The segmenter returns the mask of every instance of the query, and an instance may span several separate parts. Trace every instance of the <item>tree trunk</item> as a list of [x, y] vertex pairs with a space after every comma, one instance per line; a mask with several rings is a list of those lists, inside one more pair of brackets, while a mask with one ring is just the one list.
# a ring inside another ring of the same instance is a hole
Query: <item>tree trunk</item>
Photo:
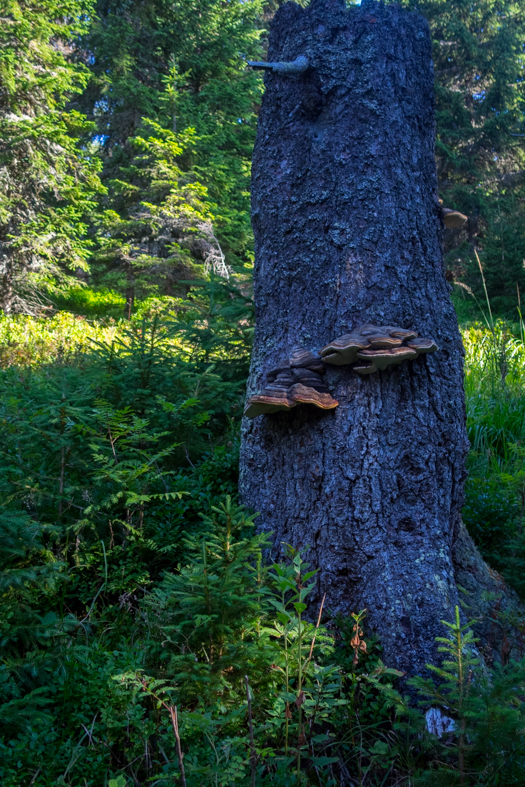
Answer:
[[135, 281], [134, 272], [131, 261], [128, 261], [126, 269], [126, 282], [125, 297], [124, 318], [130, 320], [133, 312], [135, 296]]
[[424, 19], [397, 6], [368, 2], [346, 9], [343, 0], [314, 0], [306, 10], [290, 2], [280, 8], [272, 24], [268, 61], [289, 61], [303, 54], [310, 64], [304, 73], [267, 72], [253, 161], [252, 216], [256, 247], [255, 283], [256, 329], [248, 395], [262, 389], [268, 371], [286, 362], [296, 345], [317, 352], [331, 341], [365, 323], [405, 327], [436, 341], [440, 351], [361, 378], [350, 366], [328, 366], [325, 379], [339, 406], [326, 412], [310, 404], [244, 421], [241, 463], [241, 493], [244, 503], [260, 513], [260, 528], [274, 532], [274, 559], [282, 557], [282, 543], [309, 547], [309, 564], [320, 568], [316, 604], [326, 591], [328, 609], [345, 615], [366, 607], [371, 625], [382, 639], [385, 661], [414, 675], [436, 658], [434, 638], [444, 634], [440, 619], [452, 620], [454, 606], [459, 603], [458, 584], [467, 586], [472, 613], [479, 612], [483, 590], [497, 590], [496, 582], [475, 549], [460, 520], [467, 449], [463, 384], [463, 347], [443, 268], [442, 234], [434, 156], [434, 102], [430, 36]]
[[[0, 311], [3, 311], [7, 315], [12, 313], [13, 301], [14, 296], [13, 283], [14, 274], [13, 267], [13, 263], [8, 254], [4, 253], [2, 256], [4, 257], [3, 261], [2, 270], [0, 274]], [[3, 244], [0, 243], [0, 249]]]

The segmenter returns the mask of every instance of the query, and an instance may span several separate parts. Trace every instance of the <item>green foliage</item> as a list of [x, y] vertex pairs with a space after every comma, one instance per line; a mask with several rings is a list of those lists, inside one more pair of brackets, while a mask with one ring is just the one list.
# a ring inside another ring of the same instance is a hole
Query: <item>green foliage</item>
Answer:
[[[170, 678], [156, 678], [139, 672], [117, 675], [114, 680], [134, 689], [137, 697], [153, 699], [156, 710], [164, 711], [164, 725], [177, 708], [187, 784], [248, 784], [249, 769], [260, 784], [272, 784], [333, 783], [326, 769], [338, 765], [348, 743], [339, 737], [351, 719], [347, 712], [349, 703], [344, 694], [343, 672], [334, 662], [334, 638], [318, 621], [316, 626], [302, 618], [308, 595], [315, 585], [300, 552], [289, 550], [290, 561], [264, 569], [260, 554], [269, 536], [248, 535], [254, 521], [228, 499], [209, 516], [203, 517], [204, 530], [200, 540], [188, 539], [188, 564], [175, 575], [166, 577], [156, 594], [148, 601], [148, 627], [158, 626], [170, 656], [165, 669]], [[361, 670], [359, 680], [371, 687], [373, 695], [385, 694], [402, 708], [401, 698], [383, 681], [386, 676], [401, 674], [378, 663], [371, 674]], [[379, 764], [377, 746], [371, 755], [364, 749], [362, 759]], [[252, 725], [245, 726], [248, 697], [252, 714]]]
[[[463, 661], [478, 655], [461, 652], [463, 673], [473, 670], [462, 706], [458, 705], [457, 647], [470, 648], [464, 622], [451, 624], [455, 650], [435, 678], [422, 678], [429, 702], [465, 724], [464, 740], [454, 733], [440, 740], [427, 733], [423, 717], [394, 688], [400, 674], [382, 664], [380, 644], [365, 635], [365, 610], [332, 623], [318, 598], [312, 617], [303, 617], [316, 580], [300, 554], [290, 549], [286, 563], [268, 566], [263, 561], [269, 534], [254, 535], [255, 516], [236, 505], [237, 426], [250, 341], [250, 303], [231, 283], [204, 280], [174, 312], [157, 300], [143, 305], [143, 317], [101, 325], [63, 313], [48, 321], [4, 316], [5, 366], [0, 375], [0, 414], [3, 438], [0, 453], [2, 572], [0, 576], [0, 627], [2, 662], [0, 669], [0, 780], [9, 787], [34, 778], [37, 787], [59, 784], [97, 785], [111, 779], [173, 781], [180, 774], [170, 708], [177, 707], [187, 784], [250, 784], [254, 766], [258, 785], [336, 784], [348, 778], [364, 785], [388, 785], [404, 780], [456, 784], [462, 750], [465, 783], [520, 784], [524, 755], [521, 739], [523, 678], [521, 665], [496, 666], [490, 675]], [[523, 465], [521, 403], [523, 344], [507, 325], [495, 324], [492, 331], [473, 326], [466, 331], [468, 424], [473, 446], [465, 519], [491, 563], [521, 592], [523, 571], [522, 515]], [[247, 676], [252, 715], [253, 747], [247, 716]]]
[[469, 627], [474, 621], [462, 624], [458, 606], [454, 623], [443, 621], [449, 636], [437, 638], [440, 652], [446, 654], [441, 667], [427, 665], [434, 678], [415, 678], [409, 681], [427, 700], [428, 704], [441, 709], [447, 721], [448, 733], [437, 741], [434, 761], [430, 762], [431, 767], [418, 778], [417, 784], [447, 785], [462, 784], [468, 785], [518, 784], [522, 781], [525, 768], [523, 745], [524, 708], [522, 694], [525, 687], [525, 663], [512, 663], [505, 667], [499, 666], [490, 674], [481, 668], [474, 649], [476, 641]]
[[484, 296], [478, 265], [473, 252], [477, 246], [485, 270], [488, 289], [496, 312], [514, 320], [518, 303], [517, 284], [522, 293], [525, 287], [525, 273], [523, 267], [524, 229], [524, 151], [522, 138], [525, 133], [524, 110], [525, 93], [523, 39], [525, 31], [525, 18], [521, 4], [515, 0], [477, 0], [473, 3], [462, 0], [406, 0], [406, 5], [421, 12], [429, 22], [433, 44], [437, 124], [436, 155], [440, 194], [446, 206], [457, 208], [470, 217], [466, 230], [447, 230], [446, 245], [448, 267], [455, 280], [472, 289], [478, 298]]
[[471, 446], [468, 462], [469, 472], [463, 518], [485, 558], [521, 595], [524, 591], [523, 577], [525, 569], [525, 544], [523, 540], [523, 491], [525, 423], [525, 398], [523, 394], [523, 381], [525, 374], [525, 346], [523, 340], [522, 324], [513, 327], [501, 322], [489, 324], [490, 328], [483, 329], [478, 325], [466, 329], [463, 334], [467, 364], [465, 382], [467, 409], [467, 425]]
[[99, 327], [63, 314], [49, 322], [6, 316], [2, 324], [8, 350], [0, 377], [0, 416], [4, 438], [0, 450], [2, 568], [0, 576], [0, 635], [3, 647], [0, 674], [2, 744], [1, 784], [17, 784], [26, 767], [28, 781], [35, 776], [32, 758], [45, 763], [45, 773], [36, 773], [37, 784], [70, 783], [88, 769], [102, 783], [108, 768], [107, 754], [117, 739], [118, 758], [135, 758], [156, 725], [144, 724], [142, 707], [125, 710], [130, 695], [110, 679], [113, 674], [144, 668], [146, 655], [153, 660], [158, 648], [157, 639], [145, 633], [150, 648], [146, 651], [136, 639], [142, 620], [139, 605], [186, 550], [181, 537], [200, 527], [199, 513], [236, 488], [237, 436], [229, 417], [238, 400], [242, 376], [225, 354], [217, 337], [205, 363], [194, 357], [187, 321], [162, 324], [158, 317]]
[[194, 172], [181, 170], [181, 160], [195, 145], [195, 134], [192, 128], [179, 135], [146, 118], [138, 133], [129, 143], [135, 154], [128, 167], [122, 167], [117, 178], [110, 181], [110, 194], [115, 210], [107, 210], [101, 220], [96, 262], [93, 271], [99, 280], [126, 293], [129, 317], [136, 298], [144, 299], [149, 296], [185, 294], [189, 279], [202, 278], [203, 270], [196, 263], [204, 264], [204, 272], [215, 271], [228, 279], [229, 273], [220, 246], [214, 234], [212, 223], [218, 208], [210, 203], [206, 188], [199, 183]]
[[[120, 258], [120, 277], [129, 265], [136, 270], [152, 264], [158, 277], [154, 285], [170, 293], [178, 280], [190, 279], [191, 265], [203, 263], [207, 244], [217, 251], [223, 249], [228, 263], [239, 269], [251, 260], [252, 233], [249, 222], [249, 180], [251, 151], [255, 135], [255, 106], [261, 96], [261, 77], [245, 68], [246, 59], [260, 57], [260, 19], [263, 7], [261, 0], [235, 0], [226, 4], [211, 0], [184, 0], [173, 7], [159, 2], [121, 6], [118, 3], [99, 2], [96, 7], [97, 18], [86, 35], [84, 45], [92, 55], [89, 66], [92, 78], [82, 98], [82, 107], [97, 124], [96, 138], [104, 165], [103, 181], [110, 185], [108, 208], [99, 236], [103, 252], [108, 255], [113, 278], [118, 241], [125, 240]], [[152, 258], [163, 260], [158, 271]], [[108, 230], [113, 240], [105, 243]], [[108, 257], [100, 256], [101, 262], [107, 264]]]
[[85, 87], [88, 75], [85, 68], [68, 60], [63, 51], [86, 29], [86, 17], [91, 11], [91, 5], [80, 0], [46, 0], [40, 3], [5, 0], [2, 4], [2, 23], [0, 35], [0, 78], [2, 85], [0, 104], [0, 240], [3, 260], [0, 278], [0, 309], [7, 313], [15, 311], [36, 312], [42, 303], [43, 294], [55, 291], [69, 280], [68, 272], [86, 268], [90, 243], [87, 238], [87, 225], [95, 207], [94, 197], [104, 190], [98, 177], [99, 161], [79, 140], [94, 128], [78, 111], [65, 109], [69, 99]]
[[[90, 354], [64, 354], [60, 363], [35, 369], [10, 366], [0, 374], [0, 419], [4, 436], [0, 448], [0, 478], [7, 546], [9, 533], [34, 532], [35, 544], [44, 539], [37, 565], [31, 568], [27, 577], [37, 591], [36, 574], [43, 572], [40, 561], [62, 563], [69, 580], [60, 589], [60, 618], [68, 610], [88, 610], [95, 603], [104, 605], [123, 594], [144, 590], [181, 552], [180, 535], [218, 495], [232, 492], [236, 482], [237, 434], [230, 420], [231, 408], [237, 408], [240, 382], [232, 378], [230, 364], [223, 380], [220, 370], [186, 361], [187, 347], [181, 352], [175, 329], [165, 328], [155, 318], [151, 324], [141, 321], [128, 327], [110, 342], [96, 340]], [[27, 620], [18, 600], [12, 607], [18, 618]], [[51, 610], [44, 601], [41, 617]], [[216, 445], [219, 439], [228, 440], [229, 446]]]
[[19, 370], [40, 367], [44, 364], [70, 364], [91, 348], [94, 340], [105, 340], [110, 342], [119, 330], [113, 319], [106, 322], [95, 323], [78, 316], [74, 316], [66, 312], [60, 312], [50, 318], [37, 320], [26, 315], [7, 315], [0, 313], [0, 370], [15, 366]]
[[[180, 565], [177, 574], [167, 574], [151, 598], [151, 609], [162, 618], [163, 659], [167, 661], [167, 669], [180, 685], [180, 696], [188, 700], [205, 699], [222, 688], [231, 690], [234, 684], [242, 682], [244, 673], [256, 657], [260, 644], [258, 636], [252, 641], [263, 607], [262, 584], [262, 549], [269, 547], [269, 535], [252, 535], [255, 516], [249, 516], [227, 496], [224, 504], [211, 508], [211, 516], [202, 516], [202, 529], [184, 538], [186, 565]], [[253, 564], [259, 568], [255, 581]]]
[[72, 285], [59, 294], [53, 295], [53, 304], [58, 311], [56, 316], [65, 316], [63, 312], [69, 312], [89, 319], [104, 318], [106, 321], [122, 317], [126, 302], [124, 296], [115, 291], [102, 286], [97, 288], [76, 285]]

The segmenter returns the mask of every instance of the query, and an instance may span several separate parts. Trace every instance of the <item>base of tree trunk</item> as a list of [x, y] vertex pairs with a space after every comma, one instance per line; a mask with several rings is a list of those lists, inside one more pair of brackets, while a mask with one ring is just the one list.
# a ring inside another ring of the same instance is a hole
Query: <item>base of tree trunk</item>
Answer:
[[492, 569], [482, 558], [465, 526], [461, 522], [453, 546], [452, 552], [456, 583], [460, 592], [459, 601], [467, 619], [476, 621], [472, 627], [479, 639], [478, 645], [482, 656], [489, 666], [494, 662], [506, 663], [513, 658], [519, 659], [525, 655], [525, 609], [516, 593], [507, 586], [502, 576]]

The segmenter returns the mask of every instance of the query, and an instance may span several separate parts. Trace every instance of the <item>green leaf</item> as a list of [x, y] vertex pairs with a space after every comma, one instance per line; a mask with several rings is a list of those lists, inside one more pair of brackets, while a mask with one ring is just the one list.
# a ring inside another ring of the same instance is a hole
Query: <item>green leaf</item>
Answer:
[[120, 775], [115, 779], [110, 779], [108, 783], [108, 787], [127, 787], [128, 782], [127, 781], [122, 775]]
[[317, 767], [322, 767], [339, 762], [339, 758], [335, 757], [323, 756], [314, 756], [309, 758], [313, 765]]

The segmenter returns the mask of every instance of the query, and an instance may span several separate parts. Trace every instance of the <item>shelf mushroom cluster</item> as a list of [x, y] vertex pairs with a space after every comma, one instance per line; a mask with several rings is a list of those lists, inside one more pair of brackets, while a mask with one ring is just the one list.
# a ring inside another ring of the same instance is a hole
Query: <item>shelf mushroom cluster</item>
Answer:
[[438, 349], [436, 343], [430, 339], [419, 338], [416, 332], [399, 328], [394, 326], [375, 326], [371, 324], [364, 324], [351, 333], [339, 337], [321, 350], [321, 355], [324, 362], [335, 365], [345, 365], [357, 363], [352, 369], [360, 374], [370, 374], [379, 370], [383, 370], [392, 365], [396, 365], [405, 360], [413, 360], [421, 354], [432, 353]]
[[244, 415], [250, 418], [263, 414], [292, 409], [299, 404], [313, 404], [322, 409], [333, 409], [339, 404], [331, 395], [323, 378], [326, 369], [321, 358], [306, 350], [298, 348], [292, 352], [290, 360], [284, 366], [271, 370], [267, 375], [267, 384], [260, 392], [250, 397], [245, 410]]
[[432, 353], [438, 349], [437, 344], [431, 339], [420, 338], [416, 332], [393, 326], [378, 326], [366, 324], [336, 339], [321, 350], [321, 357], [301, 348], [295, 348], [288, 362], [267, 374], [267, 383], [261, 391], [248, 399], [244, 415], [250, 418], [263, 414], [292, 409], [299, 404], [312, 404], [324, 410], [334, 409], [339, 402], [332, 397], [323, 377], [326, 371], [325, 364], [338, 365], [355, 364], [352, 369], [362, 375], [367, 375], [408, 360], [414, 360], [421, 354]]

